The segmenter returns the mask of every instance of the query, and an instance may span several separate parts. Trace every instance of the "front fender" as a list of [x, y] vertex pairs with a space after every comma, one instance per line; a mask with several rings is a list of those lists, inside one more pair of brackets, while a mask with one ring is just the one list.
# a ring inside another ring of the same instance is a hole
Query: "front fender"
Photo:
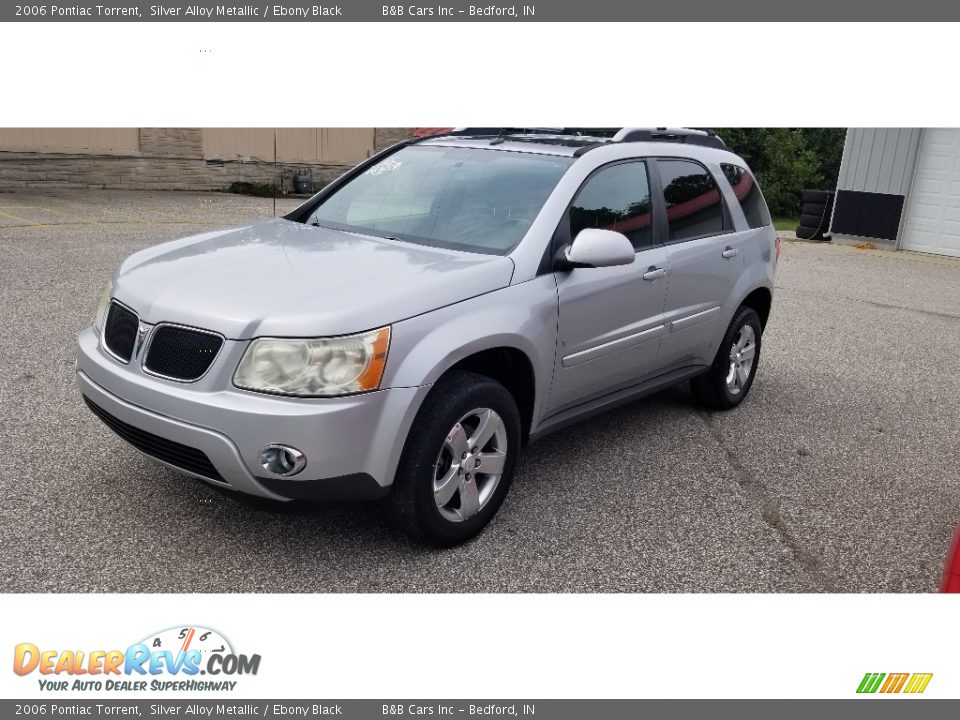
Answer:
[[512, 348], [523, 352], [531, 362], [535, 377], [534, 426], [540, 416], [541, 406], [549, 390], [556, 353], [558, 313], [557, 285], [553, 274], [548, 274], [397, 323], [393, 327], [383, 387], [409, 387], [433, 384], [448, 370], [462, 360], [478, 352], [500, 347]]

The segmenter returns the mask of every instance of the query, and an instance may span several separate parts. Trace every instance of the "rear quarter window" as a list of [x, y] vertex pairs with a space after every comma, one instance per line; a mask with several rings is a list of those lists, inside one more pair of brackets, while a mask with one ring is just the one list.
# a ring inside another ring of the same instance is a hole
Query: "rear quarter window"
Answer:
[[722, 170], [740, 204], [746, 218], [748, 225], [751, 229], [765, 227], [771, 224], [771, 217], [762, 195], [760, 188], [752, 174], [740, 166], [725, 163], [720, 165]]
[[661, 177], [668, 224], [668, 238], [670, 242], [682, 242], [732, 231], [727, 222], [723, 199], [716, 181], [706, 168], [694, 161], [675, 159], [658, 159], [657, 164]]

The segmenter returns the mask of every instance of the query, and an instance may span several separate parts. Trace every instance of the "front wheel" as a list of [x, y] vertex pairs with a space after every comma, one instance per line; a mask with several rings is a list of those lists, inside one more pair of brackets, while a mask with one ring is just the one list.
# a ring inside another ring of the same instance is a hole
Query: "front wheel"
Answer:
[[759, 364], [761, 344], [761, 323], [756, 311], [748, 307], [741, 307], [734, 316], [720, 345], [713, 363], [708, 372], [693, 379], [690, 383], [695, 399], [701, 404], [712, 409], [729, 410], [740, 404], [750, 390]]
[[466, 372], [453, 372], [441, 379], [428, 396], [410, 431], [391, 494], [395, 516], [403, 530], [416, 541], [439, 547], [448, 547], [464, 542], [482, 530], [495, 514], [508, 491], [521, 441], [519, 412], [512, 396], [502, 385], [486, 377]]

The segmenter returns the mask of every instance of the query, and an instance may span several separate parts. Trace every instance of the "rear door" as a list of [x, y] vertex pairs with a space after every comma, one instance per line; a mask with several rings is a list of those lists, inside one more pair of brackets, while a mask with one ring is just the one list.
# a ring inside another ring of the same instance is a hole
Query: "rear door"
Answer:
[[655, 371], [660, 338], [664, 330], [663, 311], [666, 294], [666, 249], [654, 243], [658, 238], [655, 218], [662, 214], [651, 206], [651, 187], [648, 164], [640, 159], [603, 166], [588, 178], [569, 207], [558, 233], [562, 238], [558, 245], [567, 243], [583, 228], [599, 228], [621, 232], [630, 239], [636, 251], [635, 261], [629, 265], [606, 268], [581, 268], [557, 273], [559, 301], [559, 348], [551, 391], [545, 412], [554, 413], [609, 391], [632, 384]]
[[710, 364], [717, 341], [722, 333], [723, 309], [744, 269], [743, 243], [747, 233], [735, 233], [731, 214], [726, 206], [716, 178], [704, 165], [689, 159], [656, 159], [656, 165], [666, 212], [669, 275], [664, 314], [665, 331], [661, 343], [659, 364], [664, 371], [688, 365]]

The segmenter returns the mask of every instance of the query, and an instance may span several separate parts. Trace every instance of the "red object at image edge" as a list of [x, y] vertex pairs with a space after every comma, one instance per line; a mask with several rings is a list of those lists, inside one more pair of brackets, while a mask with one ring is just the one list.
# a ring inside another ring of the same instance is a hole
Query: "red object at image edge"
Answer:
[[960, 526], [958, 526], [955, 532], [946, 561], [940, 591], [944, 593], [960, 593]]

